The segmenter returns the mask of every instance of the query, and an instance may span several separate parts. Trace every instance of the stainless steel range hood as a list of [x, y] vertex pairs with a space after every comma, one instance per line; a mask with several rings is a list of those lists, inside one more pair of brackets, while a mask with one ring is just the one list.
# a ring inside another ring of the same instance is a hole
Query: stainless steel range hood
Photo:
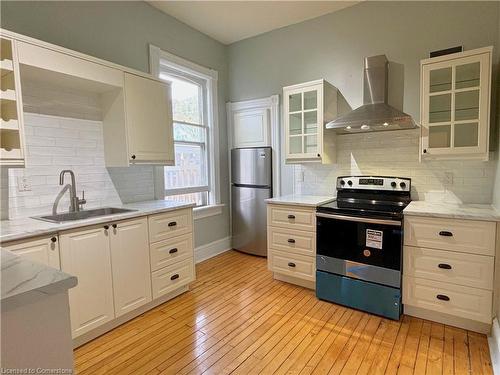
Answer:
[[356, 109], [326, 124], [326, 129], [332, 129], [340, 134], [347, 134], [367, 132], [408, 129], [412, 129], [417, 127], [411, 116], [389, 105], [388, 100], [387, 88], [388, 84], [388, 61], [385, 55], [379, 55], [365, 58], [364, 69], [364, 82], [363, 105]]

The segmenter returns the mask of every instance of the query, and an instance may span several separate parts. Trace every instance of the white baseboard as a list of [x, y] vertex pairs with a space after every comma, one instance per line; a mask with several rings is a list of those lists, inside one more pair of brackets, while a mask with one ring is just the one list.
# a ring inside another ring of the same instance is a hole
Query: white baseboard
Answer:
[[489, 347], [493, 370], [495, 375], [500, 375], [500, 328], [498, 318], [493, 321], [492, 331], [491, 329], [491, 334], [488, 338]]
[[231, 250], [231, 237], [226, 237], [198, 247], [194, 249], [195, 262], [198, 263], [213, 257], [229, 250]]

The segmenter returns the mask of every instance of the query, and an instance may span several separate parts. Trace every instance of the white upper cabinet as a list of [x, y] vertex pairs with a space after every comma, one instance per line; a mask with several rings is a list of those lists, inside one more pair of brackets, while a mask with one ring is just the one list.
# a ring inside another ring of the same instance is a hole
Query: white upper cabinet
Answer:
[[151, 163], [169, 165], [174, 165], [174, 153], [171, 96], [171, 89], [168, 83], [142, 77], [133, 74], [125, 73], [125, 106], [130, 158], [133, 163]]
[[292, 163], [311, 162], [332, 163], [336, 162], [335, 133], [324, 129], [324, 125], [339, 115], [338, 99], [339, 95], [337, 89], [324, 80], [319, 80], [291, 86], [283, 87], [284, 114], [283, 118], [284, 126], [286, 163]]
[[233, 137], [232, 141], [232, 145], [234, 148], [257, 147], [262, 147], [271, 146], [271, 140], [270, 133], [271, 133], [269, 117], [270, 117], [269, 109], [265, 108], [252, 108], [236, 111], [232, 111], [228, 113], [232, 117], [231, 122], [233, 127], [232, 132]]
[[421, 60], [421, 152], [422, 158], [438, 159], [471, 159], [488, 160], [490, 121], [491, 80], [492, 58], [492, 47], [487, 47], [474, 50]]

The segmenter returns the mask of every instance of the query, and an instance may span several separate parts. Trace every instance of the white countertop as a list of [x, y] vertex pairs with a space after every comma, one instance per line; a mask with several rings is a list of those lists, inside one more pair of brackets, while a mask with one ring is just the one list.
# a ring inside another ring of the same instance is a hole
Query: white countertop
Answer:
[[295, 194], [293, 195], [286, 195], [268, 199], [266, 201], [271, 204], [294, 205], [300, 206], [315, 207], [335, 200], [335, 198], [331, 196], [325, 196], [305, 195]]
[[28, 303], [33, 298], [45, 295], [56, 294], [71, 288], [77, 285], [77, 278], [54, 268], [35, 262], [31, 261], [5, 250], [1, 250], [1, 294], [2, 308], [5, 308], [5, 303], [11, 306], [15, 303]]
[[136, 211], [82, 220], [73, 221], [62, 223], [52, 223], [30, 218], [26, 218], [0, 221], [0, 242], [4, 242], [22, 239], [59, 232], [60, 231], [113, 221], [121, 220], [153, 214], [170, 211], [183, 208], [194, 207], [194, 203], [183, 203], [161, 200], [149, 201], [129, 204], [112, 207], [121, 208], [132, 209]]
[[422, 201], [412, 201], [403, 211], [404, 215], [423, 216], [448, 218], [477, 220], [490, 221], [500, 221], [500, 211], [491, 205], [479, 204], [458, 204]]

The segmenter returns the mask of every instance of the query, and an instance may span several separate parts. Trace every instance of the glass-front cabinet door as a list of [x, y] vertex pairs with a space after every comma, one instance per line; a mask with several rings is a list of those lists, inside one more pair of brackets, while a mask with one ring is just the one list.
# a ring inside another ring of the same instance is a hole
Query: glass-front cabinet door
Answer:
[[421, 107], [422, 137], [421, 148], [422, 156], [427, 157], [488, 159], [489, 127], [489, 110], [491, 90], [491, 47], [482, 49], [429, 59], [422, 61], [422, 96]]
[[320, 159], [322, 150], [322, 133], [323, 119], [322, 96], [323, 94], [322, 85], [316, 85], [296, 87], [288, 90], [284, 89], [284, 110], [285, 138], [286, 156], [287, 160], [309, 160]]

